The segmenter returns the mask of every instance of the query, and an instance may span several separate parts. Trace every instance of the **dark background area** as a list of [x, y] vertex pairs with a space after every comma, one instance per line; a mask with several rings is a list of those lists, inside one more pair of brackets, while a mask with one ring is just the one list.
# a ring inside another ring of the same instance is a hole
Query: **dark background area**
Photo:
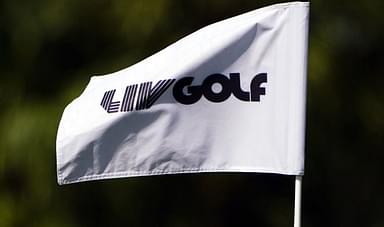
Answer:
[[[92, 0], [88, 1], [70, 0], [0, 0], [0, 226], [53, 226], [182, 226], [293, 226], [294, 177], [268, 174], [189, 174], [100, 181], [61, 186], [56, 184], [55, 145], [56, 131], [64, 107], [82, 92], [92, 75], [111, 73], [124, 68], [158, 51], [184, 36], [208, 24], [271, 4], [278, 1], [239, 0], [233, 1], [205, 0]], [[311, 1], [306, 144], [306, 166], [303, 189], [303, 227], [346, 226], [350, 227], [359, 226], [384, 227], [384, 176], [384, 78], [384, 17], [384, 0], [357, 1]]]

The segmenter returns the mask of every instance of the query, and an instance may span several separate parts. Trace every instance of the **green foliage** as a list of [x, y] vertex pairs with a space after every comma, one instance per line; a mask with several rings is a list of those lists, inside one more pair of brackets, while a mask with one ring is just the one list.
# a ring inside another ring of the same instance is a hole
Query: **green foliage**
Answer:
[[[65, 0], [6, 0], [0, 2], [0, 171], [0, 226], [138, 226], [293, 226], [293, 177], [251, 174], [208, 174], [150, 177], [84, 183], [60, 187], [56, 184], [55, 147], [56, 130], [64, 107], [83, 90], [92, 75], [109, 73], [126, 67], [156, 52], [180, 38], [208, 24], [276, 2], [243, 0], [232, 1], [122, 0], [99, 0], [87, 1]], [[351, 1], [338, 0], [330, 2], [312, 1], [311, 11], [307, 125], [307, 152], [303, 212], [304, 226], [384, 226], [381, 205], [384, 201], [382, 178], [384, 154], [384, 102], [383, 31], [384, 22], [382, 18], [383, 0]]]

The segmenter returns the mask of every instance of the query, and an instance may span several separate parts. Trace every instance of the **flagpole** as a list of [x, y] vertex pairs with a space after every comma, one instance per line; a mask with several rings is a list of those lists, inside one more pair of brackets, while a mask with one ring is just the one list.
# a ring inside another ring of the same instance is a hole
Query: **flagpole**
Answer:
[[299, 175], [295, 177], [295, 198], [294, 217], [294, 227], [300, 227], [301, 225], [301, 203], [302, 185], [302, 176], [299, 176]]

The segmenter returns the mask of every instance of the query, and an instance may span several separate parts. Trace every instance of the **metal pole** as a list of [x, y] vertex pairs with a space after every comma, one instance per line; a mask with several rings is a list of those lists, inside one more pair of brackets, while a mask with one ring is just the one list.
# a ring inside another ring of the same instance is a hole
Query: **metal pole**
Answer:
[[302, 185], [302, 176], [296, 176], [295, 181], [295, 198], [294, 217], [294, 227], [300, 227], [301, 225], [301, 203]]

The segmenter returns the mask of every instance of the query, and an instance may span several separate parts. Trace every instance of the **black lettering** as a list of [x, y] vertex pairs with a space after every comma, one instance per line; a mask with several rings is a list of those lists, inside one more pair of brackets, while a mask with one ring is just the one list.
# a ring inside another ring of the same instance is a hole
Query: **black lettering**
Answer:
[[258, 74], [252, 79], [250, 87], [251, 91], [251, 101], [254, 101], [259, 102], [260, 100], [260, 95], [265, 95], [265, 89], [264, 87], [260, 87], [261, 84], [267, 82], [267, 74], [265, 73], [262, 73]]
[[146, 107], [147, 109], [151, 107], [160, 97], [172, 84], [175, 80], [176, 79], [170, 79], [166, 80], [161, 80], [155, 85], [153, 89], [151, 89]]
[[109, 113], [119, 112], [118, 111], [120, 105], [120, 101], [112, 101], [115, 93], [116, 91], [116, 89], [115, 89], [113, 90], [112, 90], [105, 92], [103, 98], [102, 97], [102, 102], [99, 104]]
[[136, 105], [136, 110], [141, 110], [146, 108], [149, 94], [150, 90], [150, 89], [152, 82], [144, 82], [146, 83], [141, 83], [140, 86], [139, 92]]
[[[226, 100], [231, 94], [231, 87], [229, 77], [228, 79], [225, 75], [219, 74], [213, 74], [209, 76], [203, 81], [203, 83], [202, 88], [204, 96], [210, 101], [215, 102], [222, 102]], [[217, 92], [213, 91], [212, 86], [217, 83], [221, 85], [221, 91]]]
[[121, 107], [121, 112], [128, 112], [133, 110], [134, 101], [136, 94], [136, 92], [138, 85], [137, 84], [133, 85], [127, 86], [125, 91], [124, 96]]
[[[179, 102], [183, 104], [188, 105], [195, 103], [202, 97], [202, 93], [201, 88], [200, 86], [191, 86], [192, 82], [194, 78], [192, 77], [186, 77], [179, 79], [175, 84], [173, 90], [173, 95], [175, 99]], [[187, 88], [187, 94], [184, 93], [184, 88]]]
[[240, 100], [245, 101], [250, 101], [250, 93], [242, 90], [241, 88], [240, 79], [240, 73], [230, 73], [231, 89], [234, 96]]

